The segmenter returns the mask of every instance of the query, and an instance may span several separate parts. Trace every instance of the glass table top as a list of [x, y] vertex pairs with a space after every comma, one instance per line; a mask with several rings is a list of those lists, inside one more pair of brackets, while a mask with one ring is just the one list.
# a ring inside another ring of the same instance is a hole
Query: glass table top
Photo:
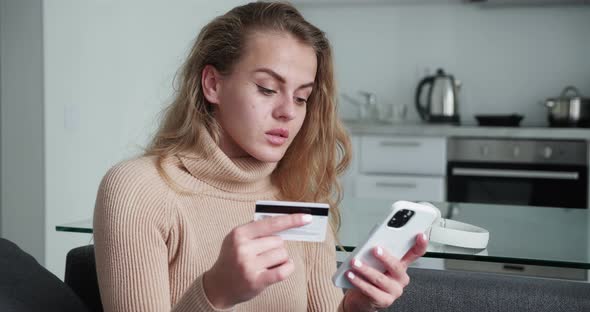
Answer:
[[[433, 243], [429, 244], [425, 257], [536, 265], [573, 268], [590, 269], [590, 213], [588, 209], [580, 209], [522, 206], [462, 203], [433, 202], [441, 211], [443, 217], [481, 227], [489, 231], [490, 238], [486, 249], [471, 249]], [[341, 205], [342, 215], [342, 226], [339, 236], [343, 245], [352, 246], [361, 243], [375, 223], [385, 217], [393, 201], [389, 200], [352, 198], [344, 200]]]
[[[430, 243], [425, 257], [508, 263], [536, 265], [571, 268], [590, 269], [590, 213], [588, 209], [579, 209], [521, 206], [442, 202], [433, 202], [441, 211], [443, 217], [472, 224], [484, 228], [491, 233], [487, 249], [470, 249], [434, 243]], [[363, 198], [345, 198], [341, 204], [342, 223], [339, 233], [339, 240], [347, 251], [353, 250], [355, 246], [363, 241], [371, 228], [384, 217], [391, 208], [392, 200]], [[76, 222], [57, 225], [55, 230], [65, 232], [92, 233], [92, 221], [88, 219]]]

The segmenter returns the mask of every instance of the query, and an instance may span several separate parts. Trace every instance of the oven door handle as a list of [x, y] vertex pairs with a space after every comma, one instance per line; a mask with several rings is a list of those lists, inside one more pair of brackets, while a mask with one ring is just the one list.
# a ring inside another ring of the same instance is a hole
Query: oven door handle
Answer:
[[499, 169], [480, 169], [456, 167], [452, 169], [451, 174], [457, 176], [465, 176], [488, 177], [522, 178], [543, 179], [570, 180], [579, 180], [579, 172], [557, 171], [527, 170]]

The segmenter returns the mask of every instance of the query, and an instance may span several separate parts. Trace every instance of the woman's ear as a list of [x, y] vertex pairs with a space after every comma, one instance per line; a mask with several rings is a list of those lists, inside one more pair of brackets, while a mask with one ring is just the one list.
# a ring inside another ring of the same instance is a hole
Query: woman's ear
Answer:
[[201, 80], [201, 84], [204, 95], [208, 102], [212, 104], [219, 104], [219, 99], [220, 79], [221, 77], [219, 72], [211, 65], [206, 65], [202, 71]]

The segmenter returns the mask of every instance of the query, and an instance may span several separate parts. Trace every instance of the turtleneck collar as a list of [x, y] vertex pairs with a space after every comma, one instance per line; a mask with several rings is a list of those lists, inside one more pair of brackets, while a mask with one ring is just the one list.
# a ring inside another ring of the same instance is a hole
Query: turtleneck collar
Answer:
[[246, 157], [230, 158], [222, 151], [205, 128], [201, 127], [199, 136], [200, 142], [200, 150], [178, 156], [181, 162], [193, 177], [206, 183], [216, 188], [233, 193], [250, 193], [259, 192], [267, 190], [271, 187], [271, 174], [276, 167], [277, 163], [262, 162], [251, 156]]

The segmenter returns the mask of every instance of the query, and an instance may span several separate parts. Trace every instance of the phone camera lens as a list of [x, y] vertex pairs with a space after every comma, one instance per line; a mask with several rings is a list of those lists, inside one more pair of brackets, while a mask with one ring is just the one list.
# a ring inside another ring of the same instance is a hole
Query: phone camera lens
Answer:
[[405, 225], [411, 218], [415, 213], [414, 211], [405, 209], [404, 209], [397, 211], [388, 223], [388, 226], [396, 228], [399, 228]]

